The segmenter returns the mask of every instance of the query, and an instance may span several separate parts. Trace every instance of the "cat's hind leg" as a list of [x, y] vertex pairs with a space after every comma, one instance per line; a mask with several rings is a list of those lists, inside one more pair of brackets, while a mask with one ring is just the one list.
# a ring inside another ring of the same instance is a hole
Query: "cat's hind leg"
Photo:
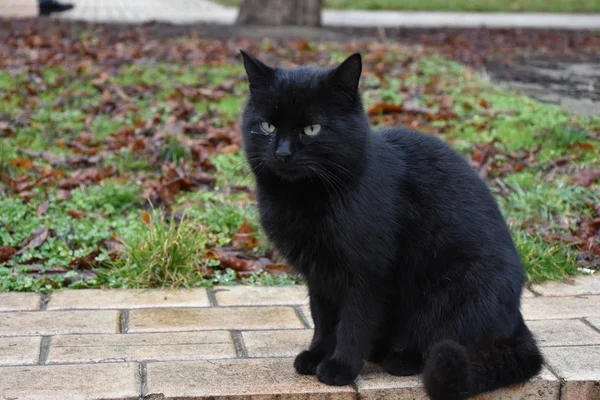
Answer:
[[407, 376], [420, 374], [423, 370], [424, 364], [423, 354], [419, 351], [415, 349], [403, 349], [405, 350], [391, 352], [386, 356], [381, 365], [383, 370], [395, 376]]

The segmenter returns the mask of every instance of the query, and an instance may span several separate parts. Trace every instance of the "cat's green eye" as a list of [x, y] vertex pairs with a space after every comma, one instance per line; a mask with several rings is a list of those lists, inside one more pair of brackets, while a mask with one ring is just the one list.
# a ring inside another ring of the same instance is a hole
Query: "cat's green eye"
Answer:
[[321, 125], [317, 124], [313, 124], [315, 125], [311, 125], [304, 127], [304, 133], [309, 136], [313, 136], [317, 135], [320, 131], [321, 129]]
[[267, 122], [261, 122], [261, 126], [262, 130], [268, 133], [272, 133], [275, 131], [275, 127]]

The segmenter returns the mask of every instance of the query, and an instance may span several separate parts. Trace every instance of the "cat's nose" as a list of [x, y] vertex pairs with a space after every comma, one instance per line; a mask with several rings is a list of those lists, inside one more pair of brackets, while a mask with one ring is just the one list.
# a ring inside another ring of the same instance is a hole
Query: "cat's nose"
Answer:
[[285, 150], [279, 149], [275, 151], [275, 155], [278, 160], [281, 161], [288, 161], [292, 156], [292, 152], [288, 150]]

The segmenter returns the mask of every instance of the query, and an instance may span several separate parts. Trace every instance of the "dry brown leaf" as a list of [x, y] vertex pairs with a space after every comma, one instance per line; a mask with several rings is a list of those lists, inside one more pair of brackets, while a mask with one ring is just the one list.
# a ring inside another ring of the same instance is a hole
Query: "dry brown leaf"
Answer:
[[263, 268], [260, 262], [256, 260], [250, 260], [238, 257], [240, 253], [228, 252], [219, 249], [215, 249], [209, 252], [209, 257], [215, 258], [220, 261], [220, 268], [225, 269], [230, 268], [237, 272], [257, 271]]
[[0, 262], [4, 262], [9, 261], [12, 257], [17, 251], [14, 247], [10, 246], [3, 246], [1, 247], [0, 248]]
[[256, 237], [256, 233], [253, 228], [248, 222], [247, 220], [244, 220], [238, 229], [231, 243], [233, 247], [241, 249], [250, 249], [256, 247], [258, 244], [258, 238]]
[[61, 201], [65, 201], [70, 199], [71, 197], [71, 192], [68, 190], [67, 190], [60, 189], [56, 191], [56, 198]]
[[96, 258], [100, 253], [100, 249], [96, 249], [83, 257], [73, 259], [69, 264], [70, 269], [88, 269], [96, 263]]
[[34, 166], [33, 162], [31, 160], [21, 157], [16, 157], [18, 158], [11, 159], [9, 162], [10, 165], [18, 168], [29, 169], [33, 168]]
[[380, 103], [376, 104], [368, 110], [368, 115], [377, 115], [391, 113], [399, 113], [404, 111], [404, 107], [401, 105], [392, 104], [388, 103]]
[[35, 231], [27, 238], [26, 238], [21, 247], [17, 252], [16, 255], [22, 254], [28, 250], [41, 246], [53, 233], [53, 231], [49, 229], [44, 227], [40, 227]]
[[46, 214], [47, 211], [50, 203], [48, 199], [45, 199], [38, 207], [36, 211], [36, 215], [39, 217], [40, 217]]
[[151, 220], [151, 218], [150, 214], [146, 211], [142, 211], [141, 214], [141, 219], [145, 224], [149, 224]]
[[593, 183], [600, 178], [600, 168], [598, 169], [584, 169], [575, 174], [571, 176], [571, 181], [576, 184], [586, 187], [590, 186]]
[[78, 219], [82, 217], [87, 215], [87, 212], [82, 210], [69, 210], [68, 209], [67, 214], [73, 218]]
[[585, 151], [593, 151], [595, 148], [593, 144], [592, 143], [582, 142], [577, 142], [567, 147], [570, 149], [579, 149]]

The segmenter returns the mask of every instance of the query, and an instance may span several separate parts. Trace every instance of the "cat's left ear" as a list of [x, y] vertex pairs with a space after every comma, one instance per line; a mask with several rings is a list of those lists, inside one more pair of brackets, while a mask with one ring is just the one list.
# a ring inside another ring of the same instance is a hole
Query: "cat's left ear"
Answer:
[[239, 51], [242, 56], [244, 65], [250, 86], [250, 89], [266, 86], [272, 78], [274, 73], [274, 69], [268, 66], [256, 58], [242, 50]]
[[362, 70], [362, 61], [360, 53], [355, 53], [342, 62], [337, 68], [333, 70], [330, 80], [330, 82], [334, 83], [342, 87], [347, 92], [354, 93], [358, 90], [358, 86]]

